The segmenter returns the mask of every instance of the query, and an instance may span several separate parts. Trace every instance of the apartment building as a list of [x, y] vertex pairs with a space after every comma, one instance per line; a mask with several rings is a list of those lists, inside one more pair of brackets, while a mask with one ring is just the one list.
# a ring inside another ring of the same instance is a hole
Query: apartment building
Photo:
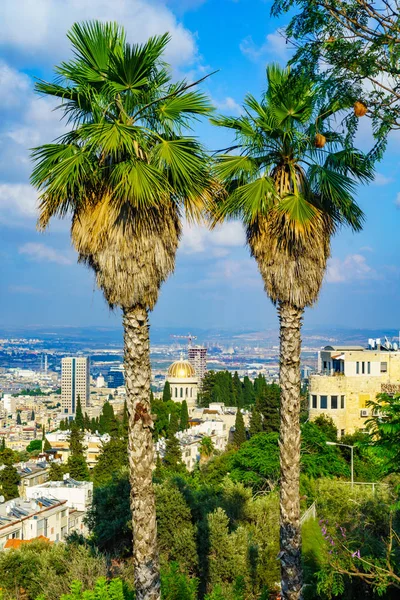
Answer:
[[195, 370], [199, 385], [201, 388], [202, 381], [207, 371], [207, 365], [206, 361], [207, 353], [207, 348], [199, 346], [189, 346], [188, 351], [188, 358]]
[[378, 394], [383, 393], [395, 394], [400, 392], [400, 353], [397, 344], [392, 344], [386, 340], [383, 344], [379, 340], [369, 340], [369, 348], [355, 345], [341, 346], [327, 346], [320, 351], [318, 362], [318, 373], [311, 375], [309, 379], [309, 409], [310, 419], [314, 419], [322, 414], [331, 417], [338, 429], [339, 436], [353, 433], [358, 429], [364, 429], [366, 419], [372, 415], [367, 405], [369, 400], [374, 400]]
[[62, 359], [61, 364], [61, 399], [62, 409], [64, 413], [72, 416], [75, 414], [79, 395], [83, 410], [90, 405], [90, 361], [88, 357], [67, 357]]

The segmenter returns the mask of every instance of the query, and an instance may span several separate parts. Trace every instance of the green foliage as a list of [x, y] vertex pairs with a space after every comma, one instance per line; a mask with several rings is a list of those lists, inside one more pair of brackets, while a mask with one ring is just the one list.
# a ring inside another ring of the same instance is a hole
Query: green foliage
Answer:
[[400, 472], [400, 395], [396, 395], [392, 397], [387, 394], [380, 394], [375, 401], [370, 401], [367, 405], [371, 408], [372, 416], [366, 423], [369, 433], [371, 437], [369, 442], [374, 448], [378, 456], [383, 460], [387, 472]]
[[107, 400], [102, 407], [102, 412], [99, 419], [98, 430], [100, 434], [108, 433], [112, 436], [118, 435], [119, 431], [119, 424], [115, 416], [113, 408], [111, 404]]
[[20, 477], [16, 469], [11, 465], [6, 465], [0, 472], [0, 492], [4, 497], [6, 501], [15, 498], [19, 497], [19, 491], [18, 486], [20, 482]]
[[279, 460], [278, 435], [275, 433], [262, 433], [252, 437], [250, 440], [242, 444], [239, 450], [231, 456], [230, 465], [230, 473], [233, 480], [238, 481], [250, 486], [258, 488], [262, 487], [268, 482], [276, 482], [280, 473]]
[[235, 422], [235, 430], [233, 436], [233, 441], [234, 445], [238, 448], [245, 442], [247, 438], [246, 435], [246, 431], [244, 423], [243, 416], [239, 408], [236, 413]]
[[47, 439], [47, 438], [44, 439], [43, 450], [44, 452], [48, 452], [53, 448]]
[[204, 436], [201, 440], [199, 445], [200, 457], [203, 458], [208, 458], [212, 456], [215, 450], [211, 437], [207, 436]]
[[75, 416], [75, 424], [78, 429], [82, 431], [84, 431], [84, 419], [81, 402], [80, 396], [78, 394]]
[[256, 400], [255, 407], [262, 417], [262, 430], [267, 433], [279, 431], [279, 418], [280, 396], [280, 387], [276, 384], [267, 384], [263, 376], [259, 375], [255, 382], [255, 390]]
[[77, 428], [75, 422], [71, 427], [69, 439], [70, 453], [68, 460], [68, 470], [71, 477], [79, 481], [85, 480], [89, 480], [89, 471], [84, 454], [84, 447], [82, 443], [83, 437], [83, 432]]
[[97, 580], [93, 590], [83, 590], [83, 585], [81, 581], [73, 581], [71, 585], [71, 593], [63, 595], [62, 600], [128, 600], [126, 599], [133, 600], [133, 595], [128, 593], [126, 587], [121, 579], [115, 578], [109, 581], [104, 577]]
[[102, 448], [92, 472], [92, 478], [95, 486], [103, 486], [109, 483], [125, 469], [128, 467], [128, 463], [127, 438], [111, 437], [109, 442], [103, 444]]
[[250, 437], [259, 433], [263, 431], [263, 423], [262, 418], [260, 413], [255, 406], [253, 409], [251, 415], [249, 427], [249, 431]]
[[166, 444], [165, 453], [163, 461], [165, 467], [174, 471], [180, 471], [185, 470], [185, 466], [182, 461], [182, 454], [179, 440], [178, 440], [174, 434], [170, 434], [166, 440]]
[[35, 421], [35, 413], [33, 409], [31, 413], [31, 417], [30, 419], [31, 421]]
[[179, 564], [173, 563], [161, 571], [161, 594], [162, 600], [197, 600], [197, 591], [198, 581], [194, 578], [190, 578], [179, 570]]
[[132, 551], [132, 537], [131, 522], [130, 499], [130, 486], [127, 474], [122, 474], [119, 476], [115, 476], [110, 482], [103, 486], [94, 488], [92, 505], [88, 512], [87, 519], [87, 524], [91, 532], [96, 547], [103, 552], [113, 555], [124, 556]]
[[[384, 141], [387, 134], [392, 128], [397, 129], [400, 123], [400, 104], [398, 99], [397, 82], [400, 54], [397, 42], [399, 35], [399, 8], [397, 3], [390, 0], [381, 4], [357, 0], [348, 0], [344, 3], [328, 0], [321, 2], [310, 2], [306, 0], [275, 0], [271, 14], [278, 15], [291, 9], [291, 19], [285, 35], [293, 40], [297, 51], [292, 61], [299, 71], [303, 71], [329, 89], [332, 94], [340, 93], [349, 98], [352, 102], [360, 100], [368, 106], [367, 118], [371, 118], [376, 139]], [[382, 156], [380, 148], [377, 153], [378, 159]]]
[[198, 401], [200, 406], [208, 407], [211, 402], [218, 402], [223, 403], [227, 406], [249, 407], [255, 402], [255, 390], [253, 385], [248, 376], [245, 376], [242, 383], [236, 371], [233, 376], [230, 371], [208, 371], [203, 380], [201, 393], [199, 394]]
[[4, 465], [11, 466], [15, 463], [19, 461], [19, 454], [11, 449], [9, 448], [5, 448], [0, 451], [0, 465]]
[[169, 402], [172, 400], [171, 393], [170, 385], [168, 381], [166, 381], [164, 386], [162, 398], [163, 402]]
[[28, 544], [22, 545], [20, 549], [0, 553], [0, 581], [5, 600], [15, 599], [16, 590], [24, 589], [25, 599], [34, 600], [39, 596], [48, 600], [60, 600], [64, 594], [69, 594], [71, 583], [75, 580], [82, 581], [84, 589], [93, 589], [97, 578], [107, 576], [106, 559], [90, 551], [87, 547], [68, 544], [59, 544], [51, 545], [45, 542], [33, 541]]
[[177, 428], [179, 423], [179, 419], [181, 408], [180, 404], [170, 401], [164, 401], [153, 398], [151, 402], [151, 410], [155, 417], [153, 436], [156, 442], [161, 437], [166, 437], [168, 434], [171, 418], [173, 423], [173, 427]]
[[188, 429], [189, 425], [189, 419], [188, 406], [186, 400], [183, 400], [181, 407], [180, 422], [180, 431], [184, 431]]
[[338, 431], [331, 417], [324, 414], [322, 414], [312, 421], [326, 436], [327, 440], [336, 442], [338, 435]]
[[157, 513], [157, 528], [159, 543], [159, 548], [163, 565], [169, 562], [174, 561], [187, 573], [195, 574], [197, 566], [196, 528], [192, 522], [192, 517], [190, 509], [183, 495], [175, 485], [168, 481], [155, 486]]
[[52, 481], [62, 481], [63, 479], [64, 471], [65, 473], [63, 466], [59, 463], [57, 463], [53, 461], [50, 465], [49, 472], [49, 480]]
[[30, 442], [26, 448], [26, 451], [30, 453], [32, 452], [36, 452], [37, 453], [41, 451], [42, 447], [42, 440], [36, 439]]
[[17, 415], [16, 422], [17, 425], [21, 425], [22, 423], [21, 419], [21, 415], [20, 411], [17, 411]]

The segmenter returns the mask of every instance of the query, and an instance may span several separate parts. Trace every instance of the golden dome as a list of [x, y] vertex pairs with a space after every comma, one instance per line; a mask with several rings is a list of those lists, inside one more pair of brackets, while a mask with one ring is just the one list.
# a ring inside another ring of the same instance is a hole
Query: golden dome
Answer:
[[191, 378], [195, 378], [196, 376], [195, 370], [189, 361], [181, 359], [171, 365], [168, 370], [168, 377], [171, 378], [182, 379]]

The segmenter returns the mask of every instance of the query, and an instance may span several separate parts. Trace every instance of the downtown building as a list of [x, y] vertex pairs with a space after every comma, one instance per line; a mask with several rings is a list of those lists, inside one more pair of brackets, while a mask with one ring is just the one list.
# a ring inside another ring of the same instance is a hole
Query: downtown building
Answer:
[[83, 410], [89, 406], [90, 396], [90, 359], [87, 357], [68, 357], [61, 360], [61, 401], [63, 413], [70, 415], [75, 415], [78, 399], [80, 397], [81, 405]]
[[189, 361], [195, 370], [198, 381], [199, 386], [201, 386], [204, 377], [207, 371], [207, 365], [206, 360], [207, 352], [207, 348], [199, 346], [189, 346], [188, 351], [188, 357]]

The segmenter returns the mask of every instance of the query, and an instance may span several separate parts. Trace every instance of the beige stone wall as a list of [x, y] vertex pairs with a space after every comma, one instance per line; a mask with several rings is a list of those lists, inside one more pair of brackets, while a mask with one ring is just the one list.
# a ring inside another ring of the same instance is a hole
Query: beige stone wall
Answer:
[[[367, 417], [361, 416], [361, 410], [365, 409], [369, 400], [375, 399], [377, 395], [383, 391], [390, 393], [400, 389], [400, 352], [349, 351], [343, 353], [345, 357], [345, 373], [354, 372], [354, 363], [371, 362], [371, 375], [363, 374], [350, 376], [342, 375], [311, 375], [310, 380], [310, 419], [314, 419], [323, 414], [331, 417], [338, 429], [340, 435], [342, 431], [349, 434], [358, 429], [364, 429]], [[328, 395], [328, 409], [320, 409], [320, 395]], [[330, 400], [331, 395], [338, 395], [338, 409], [331, 409]], [[321, 360], [329, 360], [329, 354], [334, 355], [338, 352], [326, 352], [321, 352]], [[311, 395], [317, 395], [317, 409], [312, 409]], [[340, 409], [340, 395], [345, 395], [345, 409]], [[380, 366], [382, 362], [387, 362], [387, 372], [380, 373]]]

